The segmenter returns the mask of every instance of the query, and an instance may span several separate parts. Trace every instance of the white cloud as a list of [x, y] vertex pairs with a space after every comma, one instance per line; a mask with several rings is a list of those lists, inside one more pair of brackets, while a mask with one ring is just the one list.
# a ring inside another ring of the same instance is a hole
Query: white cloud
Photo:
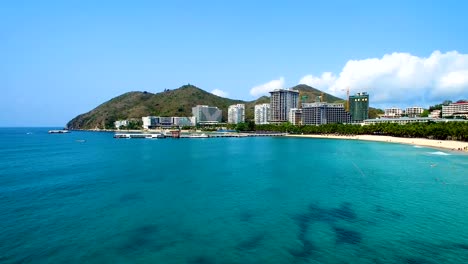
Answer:
[[266, 83], [251, 88], [250, 93], [252, 96], [256, 97], [265, 95], [269, 95], [269, 92], [278, 89], [284, 88], [285, 81], [283, 77], [280, 77], [280, 78], [276, 80], [272, 80]]
[[468, 95], [468, 54], [461, 54], [455, 51], [444, 53], [435, 50], [428, 58], [419, 57], [406, 53], [397, 53], [387, 54], [380, 58], [374, 58], [348, 61], [338, 75], [328, 72], [323, 73], [320, 77], [309, 75], [304, 76], [299, 83], [306, 84], [344, 98], [346, 94], [346, 87], [350, 88], [351, 93], [366, 91], [370, 94], [371, 105], [417, 105], [426, 106], [430, 103], [440, 102], [446, 99], [466, 99]]
[[228, 94], [228, 93], [219, 89], [215, 89], [211, 91], [212, 94], [222, 97], [227, 98]]

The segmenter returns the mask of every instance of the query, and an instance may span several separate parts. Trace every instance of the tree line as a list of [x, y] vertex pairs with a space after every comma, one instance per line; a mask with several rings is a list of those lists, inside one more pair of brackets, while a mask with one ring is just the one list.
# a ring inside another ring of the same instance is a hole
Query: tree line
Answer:
[[385, 123], [366, 125], [362, 126], [357, 124], [338, 124], [310, 125], [305, 125], [297, 126], [290, 123], [274, 124], [256, 125], [252, 122], [236, 124], [228, 127], [240, 131], [271, 132], [285, 132], [295, 134], [328, 134], [351, 135], [381, 135], [412, 138], [425, 138], [441, 140], [451, 140], [468, 141], [468, 122], [431, 122], [402, 124], [392, 123]]

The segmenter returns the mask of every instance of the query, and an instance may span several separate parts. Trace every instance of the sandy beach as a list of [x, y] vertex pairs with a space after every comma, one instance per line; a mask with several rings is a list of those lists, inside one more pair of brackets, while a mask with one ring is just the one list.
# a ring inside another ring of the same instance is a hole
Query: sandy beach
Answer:
[[356, 135], [352, 136], [340, 135], [296, 135], [290, 134], [289, 137], [319, 138], [337, 139], [356, 140], [374, 141], [381, 142], [408, 144], [419, 146], [432, 147], [437, 148], [441, 148], [456, 151], [461, 151], [468, 152], [468, 142], [445, 140], [436, 140], [421, 138], [403, 138], [387, 136], [367, 135]]

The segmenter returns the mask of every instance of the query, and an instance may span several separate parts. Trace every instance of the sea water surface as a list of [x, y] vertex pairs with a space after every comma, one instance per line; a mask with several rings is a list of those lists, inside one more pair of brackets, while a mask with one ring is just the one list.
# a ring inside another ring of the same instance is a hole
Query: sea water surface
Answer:
[[0, 263], [322, 263], [468, 263], [468, 156], [464, 154], [397, 144], [343, 140], [290, 138], [134, 139], [114, 139], [112, 133], [84, 132], [73, 131], [69, 134], [47, 134], [48, 128], [0, 128]]

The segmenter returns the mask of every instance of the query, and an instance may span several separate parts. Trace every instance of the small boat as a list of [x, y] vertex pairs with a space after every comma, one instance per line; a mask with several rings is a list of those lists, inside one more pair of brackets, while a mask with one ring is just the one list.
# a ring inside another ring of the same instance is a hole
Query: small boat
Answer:
[[59, 134], [70, 133], [70, 131], [65, 129], [61, 129], [63, 130], [49, 130], [48, 133], [51, 134]]

